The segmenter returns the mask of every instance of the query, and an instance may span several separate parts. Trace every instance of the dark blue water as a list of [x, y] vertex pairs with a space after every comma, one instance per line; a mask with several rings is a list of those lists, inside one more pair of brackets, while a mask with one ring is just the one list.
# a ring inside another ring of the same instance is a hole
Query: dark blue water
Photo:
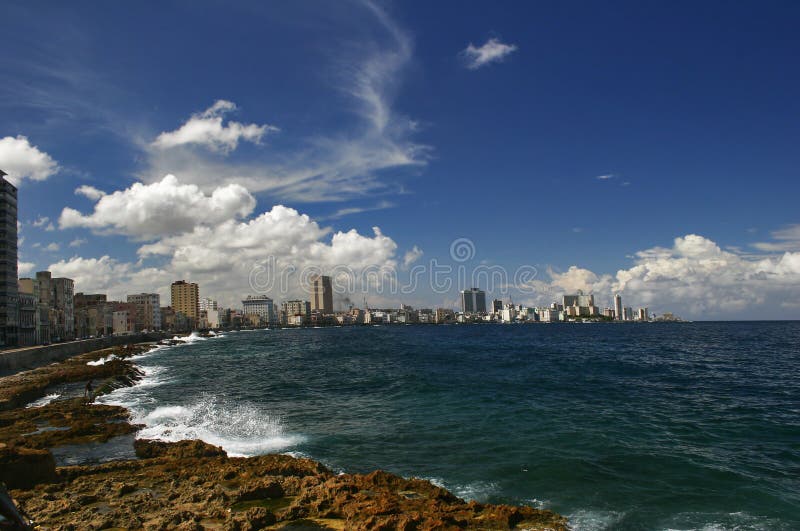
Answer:
[[365, 327], [244, 332], [158, 351], [137, 361], [150, 373], [143, 386], [119, 392], [110, 398], [129, 406], [148, 427], [140, 436], [174, 439], [197, 436], [245, 456], [274, 450], [310, 456], [337, 470], [364, 472], [378, 468], [437, 481], [464, 498], [547, 507], [569, 516], [575, 529], [800, 529], [800, 322], [741, 322], [737, 323], [497, 325]]

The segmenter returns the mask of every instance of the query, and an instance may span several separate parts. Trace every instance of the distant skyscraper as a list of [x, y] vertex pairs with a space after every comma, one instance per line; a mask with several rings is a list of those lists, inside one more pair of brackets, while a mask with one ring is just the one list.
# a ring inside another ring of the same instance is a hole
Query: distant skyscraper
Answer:
[[472, 288], [470, 289], [461, 291], [462, 312], [466, 314], [481, 313], [486, 313], [486, 296], [485, 292], [477, 288]]
[[503, 309], [503, 304], [502, 300], [496, 299], [492, 301], [492, 313], [497, 314]]
[[621, 296], [618, 292], [614, 298], [614, 303], [615, 319], [620, 321], [624, 319], [623, 309]]
[[15, 346], [18, 341], [18, 267], [17, 244], [17, 188], [3, 178], [7, 174], [0, 169], [0, 347]]
[[317, 275], [311, 279], [312, 284], [311, 289], [311, 310], [320, 312], [323, 314], [333, 314], [332, 288], [331, 277]]
[[183, 279], [172, 283], [171, 288], [171, 305], [175, 312], [179, 312], [191, 320], [196, 324], [199, 317], [199, 289], [198, 284], [185, 282]]
[[218, 310], [218, 305], [217, 301], [207, 297], [199, 298], [199, 311]]

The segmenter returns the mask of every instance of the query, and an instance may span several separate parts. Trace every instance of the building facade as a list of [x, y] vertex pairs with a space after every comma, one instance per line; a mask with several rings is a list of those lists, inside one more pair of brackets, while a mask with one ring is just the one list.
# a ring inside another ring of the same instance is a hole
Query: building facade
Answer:
[[271, 298], [264, 295], [259, 295], [255, 296], [249, 296], [242, 301], [244, 311], [244, 315], [250, 318], [250, 322], [253, 326], [273, 324], [277, 322], [275, 311], [274, 303]]
[[16, 346], [18, 342], [18, 265], [17, 246], [18, 242], [17, 233], [17, 188], [3, 177], [7, 174], [0, 169], [0, 348]]
[[332, 284], [330, 276], [317, 275], [311, 278], [311, 311], [318, 312], [324, 314], [333, 314]]
[[162, 329], [162, 323], [160, 305], [160, 296], [155, 293], [142, 293], [127, 296], [127, 302], [135, 305], [135, 331], [141, 331], [146, 330], [150, 331]]
[[198, 284], [181, 280], [172, 283], [171, 288], [171, 306], [174, 312], [182, 314], [189, 321], [189, 327], [196, 327], [199, 317], [199, 289]]
[[462, 313], [467, 314], [486, 313], [486, 296], [485, 292], [477, 288], [473, 288], [461, 291], [461, 299]]

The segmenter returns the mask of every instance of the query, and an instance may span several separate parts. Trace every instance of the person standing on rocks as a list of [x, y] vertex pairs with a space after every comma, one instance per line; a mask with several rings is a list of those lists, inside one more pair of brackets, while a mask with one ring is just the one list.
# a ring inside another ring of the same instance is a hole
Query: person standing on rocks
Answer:
[[86, 404], [92, 402], [93, 398], [93, 380], [90, 380], [86, 385], [85, 387], [84, 398], [86, 400]]

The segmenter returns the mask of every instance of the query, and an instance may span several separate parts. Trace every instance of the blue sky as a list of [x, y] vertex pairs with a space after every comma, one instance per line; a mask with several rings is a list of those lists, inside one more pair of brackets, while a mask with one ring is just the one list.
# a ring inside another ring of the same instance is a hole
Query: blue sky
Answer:
[[[249, 273], [270, 254], [297, 267], [396, 267], [401, 284], [411, 268], [436, 260], [454, 267], [501, 266], [512, 274], [521, 265], [535, 266], [538, 274], [521, 289], [495, 293], [522, 302], [543, 303], [573, 289], [594, 290], [603, 305], [619, 290], [627, 302], [697, 318], [800, 318], [800, 254], [798, 112], [800, 42], [795, 36], [800, 10], [796, 3], [664, 2], [306, 2], [165, 2], [160, 4], [5, 2], [0, 9], [5, 24], [0, 62], [0, 165], [20, 184], [21, 274], [46, 268], [76, 278], [77, 289], [117, 295], [143, 290], [164, 293], [173, 278], [197, 279], [204, 294], [232, 304], [250, 291]], [[422, 284], [414, 293], [370, 293], [374, 304], [448, 305], [456, 301], [456, 286], [444, 293]], [[471, 240], [475, 254], [466, 262], [453, 261], [450, 244], [459, 237]], [[278, 299], [297, 294], [292, 286], [267, 290]]]

